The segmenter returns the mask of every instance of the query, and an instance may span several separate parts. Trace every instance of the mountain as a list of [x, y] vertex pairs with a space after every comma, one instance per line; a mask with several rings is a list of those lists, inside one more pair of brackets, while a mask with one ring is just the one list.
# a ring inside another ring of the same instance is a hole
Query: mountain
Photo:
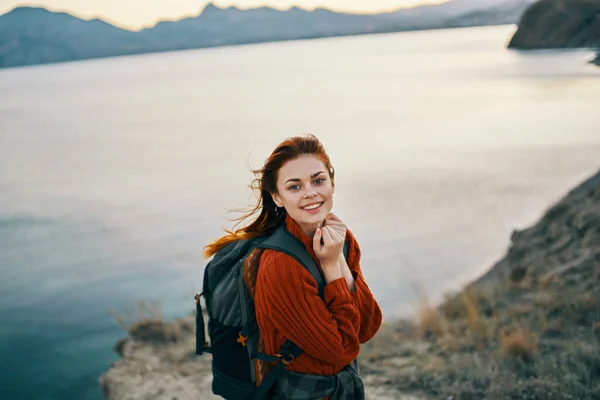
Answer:
[[591, 47], [600, 48], [600, 0], [540, 0], [527, 9], [523, 15], [518, 25], [518, 29], [509, 43], [509, 48], [522, 49], [537, 49]]
[[532, 1], [526, 0], [519, 0], [503, 4], [491, 8], [478, 10], [461, 15], [447, 21], [446, 24], [450, 27], [459, 27], [504, 24], [514, 24], [516, 20], [517, 22], [523, 13], [530, 5]]
[[42, 8], [22, 7], [17, 8], [6, 14], [0, 16], [0, 67], [4, 67], [85, 59], [90, 58], [112, 56], [142, 52], [144, 45], [142, 38], [129, 31], [117, 28], [103, 21], [97, 19], [85, 21], [68, 14], [51, 12]]
[[161, 22], [152, 28], [143, 30], [141, 34], [149, 38], [151, 42], [156, 43], [161, 42], [179, 48], [189, 48], [235, 44], [332, 36], [366, 33], [374, 31], [377, 26], [382, 27], [386, 24], [379, 22], [375, 16], [338, 13], [322, 9], [318, 9], [311, 12], [295, 7], [287, 11], [280, 11], [266, 7], [244, 10], [233, 7], [222, 9], [210, 4], [199, 15], [174, 22]]
[[426, 29], [515, 23], [520, 14], [532, 0], [452, 0], [440, 5], [426, 6], [373, 15], [341, 13], [325, 9], [306, 10], [296, 7], [283, 11], [265, 7], [244, 10], [234, 7], [220, 8], [210, 3], [197, 15], [176, 21], [163, 21], [150, 28], [135, 32], [118, 28], [98, 19], [84, 20], [63, 12], [52, 12], [42, 8], [18, 7], [0, 17], [0, 68], [132, 54], [262, 42]]

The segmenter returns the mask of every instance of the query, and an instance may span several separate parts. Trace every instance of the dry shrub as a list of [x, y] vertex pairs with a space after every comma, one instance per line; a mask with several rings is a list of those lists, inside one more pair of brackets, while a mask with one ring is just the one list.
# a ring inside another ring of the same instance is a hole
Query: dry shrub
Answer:
[[546, 275], [542, 277], [541, 277], [539, 281], [539, 284], [542, 289], [547, 289], [550, 285], [556, 281], [556, 277], [553, 275]]
[[467, 351], [474, 350], [475, 346], [470, 336], [462, 335], [450, 334], [449, 333], [437, 339], [437, 343], [441, 350], [446, 353], [463, 351]]
[[425, 366], [424, 368], [429, 371], [443, 371], [444, 361], [442, 358], [438, 357], [433, 357]]
[[556, 297], [557, 296], [555, 292], [551, 291], [544, 291], [546, 292], [541, 292], [537, 294], [534, 300], [534, 304], [541, 307], [546, 308], [550, 307], [550, 306], [555, 304], [557, 300]]
[[529, 314], [535, 310], [535, 308], [533, 304], [517, 304], [512, 306], [507, 310], [508, 314], [514, 317], [518, 317], [522, 315]]
[[532, 360], [534, 354], [537, 349], [539, 341], [539, 337], [531, 332], [527, 326], [522, 327], [517, 324], [516, 323], [512, 329], [501, 332], [500, 337], [500, 352], [505, 356], [509, 356], [521, 358], [523, 360], [528, 362]]
[[496, 336], [498, 322], [496, 318], [480, 318], [473, 326], [469, 327], [468, 334], [472, 340], [476, 347], [480, 349], [488, 345], [490, 340]]
[[562, 331], [565, 329], [565, 325], [566, 325], [564, 320], [560, 318], [557, 318], [548, 323], [547, 328], [546, 330], [553, 331]]
[[468, 324], [472, 324], [477, 318], [478, 310], [476, 296], [477, 290], [472, 288], [470, 289], [466, 289], [459, 293], [447, 294], [441, 309], [446, 319], [453, 321], [457, 321], [466, 319]]
[[477, 298], [479, 294], [475, 289], [463, 291], [462, 297], [461, 295], [467, 314], [467, 325], [469, 329], [473, 329], [477, 323], [479, 319], [479, 310], [477, 302]]
[[420, 300], [418, 307], [416, 319], [416, 334], [420, 337], [424, 337], [432, 334], [438, 337], [444, 336], [448, 330], [448, 324], [445, 318], [435, 306], [431, 304], [429, 298], [425, 295], [424, 291], [421, 291]]
[[435, 307], [429, 306], [421, 306], [417, 318], [417, 332], [418, 336], [423, 337], [432, 333], [439, 337], [443, 336], [447, 330], [447, 322]]
[[142, 321], [162, 321], [162, 314], [160, 306], [156, 303], [149, 302], [141, 299], [136, 306], [136, 310], [128, 309], [123, 312], [121, 312], [111, 309], [110, 311], [118, 325], [124, 330], [129, 331], [132, 326]]

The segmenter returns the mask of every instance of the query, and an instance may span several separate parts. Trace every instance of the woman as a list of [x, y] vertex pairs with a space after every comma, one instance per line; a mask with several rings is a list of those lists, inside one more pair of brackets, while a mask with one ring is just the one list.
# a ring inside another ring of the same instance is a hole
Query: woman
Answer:
[[[260, 215], [248, 226], [233, 232], [209, 246], [206, 253], [211, 255], [234, 240], [270, 235], [280, 224], [285, 224], [289, 232], [302, 242], [319, 267], [325, 280], [323, 299], [319, 295], [317, 285], [312, 275], [292, 257], [276, 250], [261, 250], [248, 257], [247, 266], [247, 285], [252, 288], [257, 320], [261, 336], [260, 351], [270, 355], [276, 355], [288, 338], [304, 351], [287, 368], [288, 373], [278, 381], [273, 398], [294, 398], [287, 389], [297, 376], [330, 377], [347, 373], [350, 369], [353, 377], [357, 377], [355, 360], [359, 353], [360, 345], [373, 337], [381, 326], [382, 313], [363, 277], [360, 266], [360, 248], [354, 236], [332, 211], [335, 186], [333, 168], [323, 146], [315, 136], [292, 137], [281, 143], [270, 156], [262, 169], [254, 171], [257, 176], [252, 186], [260, 191], [259, 201], [252, 211], [239, 219], [244, 220], [260, 210]], [[364, 398], [362, 383], [349, 380], [351, 388], [336, 388], [331, 394], [331, 398]], [[263, 374], [269, 371], [269, 365], [257, 365]], [[348, 243], [348, 254], [346, 259], [343, 253], [344, 240]], [[261, 383], [260, 374], [256, 385]]]

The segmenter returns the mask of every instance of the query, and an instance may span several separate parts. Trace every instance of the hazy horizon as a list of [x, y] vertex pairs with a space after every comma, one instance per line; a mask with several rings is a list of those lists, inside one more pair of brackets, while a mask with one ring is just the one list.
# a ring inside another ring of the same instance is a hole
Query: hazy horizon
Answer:
[[77, 0], [34, 0], [25, 2], [18, 0], [5, 0], [0, 5], [0, 15], [4, 14], [17, 7], [42, 7], [55, 12], [65, 12], [86, 20], [98, 18], [121, 28], [132, 30], [138, 30], [155, 25], [158, 21], [174, 20], [197, 15], [210, 2], [220, 7], [234, 6], [244, 9], [266, 6], [282, 10], [295, 6], [308, 10], [312, 10], [316, 8], [326, 8], [333, 11], [357, 13], [378, 13], [396, 10], [402, 8], [409, 8], [422, 5], [443, 3], [448, 0], [372, 0], [368, 3], [360, 0], [248, 0], [244, 1], [236, 0], [173, 0], [168, 3], [152, 0], [108, 0], [95, 4], [83, 3]]

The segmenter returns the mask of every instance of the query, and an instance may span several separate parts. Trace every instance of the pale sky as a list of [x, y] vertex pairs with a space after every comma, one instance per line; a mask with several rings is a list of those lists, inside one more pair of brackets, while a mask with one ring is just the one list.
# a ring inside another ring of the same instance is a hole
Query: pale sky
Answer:
[[[197, 15], [209, 1], [205, 0], [20, 0], [0, 0], [0, 14], [3, 14], [17, 6], [25, 5], [30, 6], [41, 6], [54, 11], [65, 11], [83, 19], [100, 18], [120, 27], [137, 30], [154, 24], [157, 20], [172, 19], [178, 19], [184, 16]], [[316, 7], [323, 7], [339, 11], [363, 13], [374, 13], [425, 4], [442, 3], [447, 0], [240, 0], [236, 1], [226, 0], [216, 0], [212, 2], [220, 7], [234, 5], [240, 8], [250, 8], [265, 5], [280, 9], [286, 9], [294, 5], [310, 10]]]

